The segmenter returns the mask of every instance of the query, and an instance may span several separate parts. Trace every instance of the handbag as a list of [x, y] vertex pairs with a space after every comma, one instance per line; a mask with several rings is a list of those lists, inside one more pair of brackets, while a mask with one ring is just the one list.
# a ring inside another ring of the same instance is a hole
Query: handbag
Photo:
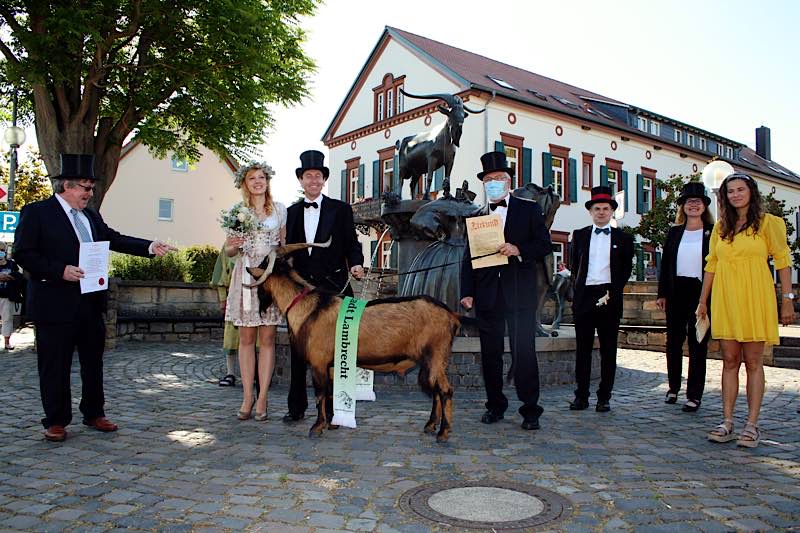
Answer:
[[707, 315], [701, 316], [703, 317], [698, 317], [695, 324], [696, 334], [696, 338], [699, 343], [702, 343], [709, 331], [710, 327], [710, 321]]

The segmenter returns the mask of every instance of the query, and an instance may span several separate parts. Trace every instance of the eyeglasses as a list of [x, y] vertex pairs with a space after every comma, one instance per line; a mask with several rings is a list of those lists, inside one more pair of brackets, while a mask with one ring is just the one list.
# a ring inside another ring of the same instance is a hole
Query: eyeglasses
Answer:
[[77, 186], [81, 188], [86, 192], [92, 192], [92, 194], [95, 190], [95, 186], [87, 186], [77, 183], [76, 184]]
[[703, 200], [699, 198], [688, 198], [690, 199], [686, 199], [684, 203], [686, 204], [693, 205], [697, 205], [704, 204]]

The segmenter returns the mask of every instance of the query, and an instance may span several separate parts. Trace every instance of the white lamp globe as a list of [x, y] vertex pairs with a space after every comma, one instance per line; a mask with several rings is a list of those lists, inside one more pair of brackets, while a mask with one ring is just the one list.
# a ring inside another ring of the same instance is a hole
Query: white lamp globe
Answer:
[[735, 171], [734, 167], [726, 161], [719, 160], [715, 160], [705, 166], [702, 172], [702, 180], [705, 186], [709, 189], [714, 190], [718, 189], [724, 179]]
[[11, 126], [6, 129], [4, 133], [4, 138], [7, 143], [11, 146], [15, 146], [19, 147], [25, 142], [26, 136], [23, 128], [16, 126]]

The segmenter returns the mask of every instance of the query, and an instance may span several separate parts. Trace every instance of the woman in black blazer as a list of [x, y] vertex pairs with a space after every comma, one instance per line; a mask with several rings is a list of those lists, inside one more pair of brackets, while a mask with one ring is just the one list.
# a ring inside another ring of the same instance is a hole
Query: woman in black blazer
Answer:
[[701, 342], [696, 341], [695, 312], [701, 290], [705, 260], [714, 223], [712, 216], [708, 209], [711, 200], [705, 193], [704, 184], [697, 182], [691, 182], [684, 185], [677, 200], [678, 208], [675, 224], [669, 230], [663, 252], [658, 290], [657, 307], [666, 312], [667, 330], [667, 367], [669, 387], [664, 403], [675, 404], [680, 390], [684, 339], [688, 336], [689, 356], [689, 366], [686, 397], [687, 401], [682, 410], [686, 412], [695, 412], [699, 408], [704, 390], [708, 336]]

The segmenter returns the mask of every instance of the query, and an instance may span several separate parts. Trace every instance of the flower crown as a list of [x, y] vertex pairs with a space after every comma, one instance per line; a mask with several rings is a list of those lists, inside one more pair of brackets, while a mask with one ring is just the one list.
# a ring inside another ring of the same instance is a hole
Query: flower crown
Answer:
[[263, 171], [266, 176], [267, 180], [271, 180], [275, 176], [275, 172], [272, 167], [265, 162], [252, 161], [239, 167], [234, 176], [234, 184], [237, 189], [241, 188], [243, 182], [246, 175], [252, 170], [259, 169]]

